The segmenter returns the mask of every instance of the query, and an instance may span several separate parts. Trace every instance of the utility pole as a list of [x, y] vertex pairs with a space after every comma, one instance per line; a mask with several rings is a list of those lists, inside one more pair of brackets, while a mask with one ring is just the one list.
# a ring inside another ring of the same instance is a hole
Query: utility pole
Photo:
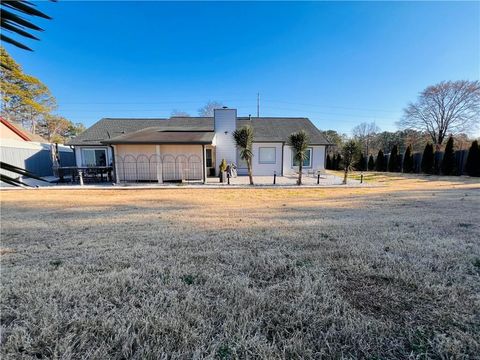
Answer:
[[260, 100], [259, 94], [258, 92], [257, 95], [257, 119], [259, 116]]

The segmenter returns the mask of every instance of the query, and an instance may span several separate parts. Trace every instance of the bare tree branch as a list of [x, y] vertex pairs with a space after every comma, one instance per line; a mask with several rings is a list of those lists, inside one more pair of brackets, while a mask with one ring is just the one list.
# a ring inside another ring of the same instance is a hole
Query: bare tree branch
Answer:
[[409, 128], [422, 131], [426, 131], [431, 137], [436, 146], [439, 147], [448, 133], [472, 133], [480, 122], [480, 81], [470, 81], [463, 80], [459, 81], [445, 81], [427, 88], [421, 92], [416, 103], [410, 103], [404, 110], [404, 116], [397, 124], [402, 128], [407, 129]]

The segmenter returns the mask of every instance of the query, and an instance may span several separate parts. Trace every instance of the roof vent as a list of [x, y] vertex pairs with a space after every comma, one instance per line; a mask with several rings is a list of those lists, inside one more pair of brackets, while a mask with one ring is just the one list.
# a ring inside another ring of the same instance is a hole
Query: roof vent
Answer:
[[226, 106], [221, 107], [224, 109], [225, 109], [229, 108]]

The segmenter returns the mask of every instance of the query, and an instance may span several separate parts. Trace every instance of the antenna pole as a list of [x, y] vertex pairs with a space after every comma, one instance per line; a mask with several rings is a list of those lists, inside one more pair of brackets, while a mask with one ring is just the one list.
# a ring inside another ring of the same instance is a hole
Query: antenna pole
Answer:
[[257, 93], [257, 118], [259, 117], [260, 101], [259, 93]]

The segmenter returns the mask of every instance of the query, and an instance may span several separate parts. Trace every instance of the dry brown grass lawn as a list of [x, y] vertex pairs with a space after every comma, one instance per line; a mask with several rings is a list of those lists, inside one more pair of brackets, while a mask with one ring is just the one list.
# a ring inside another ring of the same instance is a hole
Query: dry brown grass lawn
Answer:
[[477, 358], [480, 351], [480, 190], [480, 184], [472, 179], [401, 177], [396, 179], [387, 176], [375, 180], [384, 186], [365, 188], [273, 189], [69, 190], [2, 191], [1, 296], [1, 358], [87, 358], [91, 359], [228, 358]]

